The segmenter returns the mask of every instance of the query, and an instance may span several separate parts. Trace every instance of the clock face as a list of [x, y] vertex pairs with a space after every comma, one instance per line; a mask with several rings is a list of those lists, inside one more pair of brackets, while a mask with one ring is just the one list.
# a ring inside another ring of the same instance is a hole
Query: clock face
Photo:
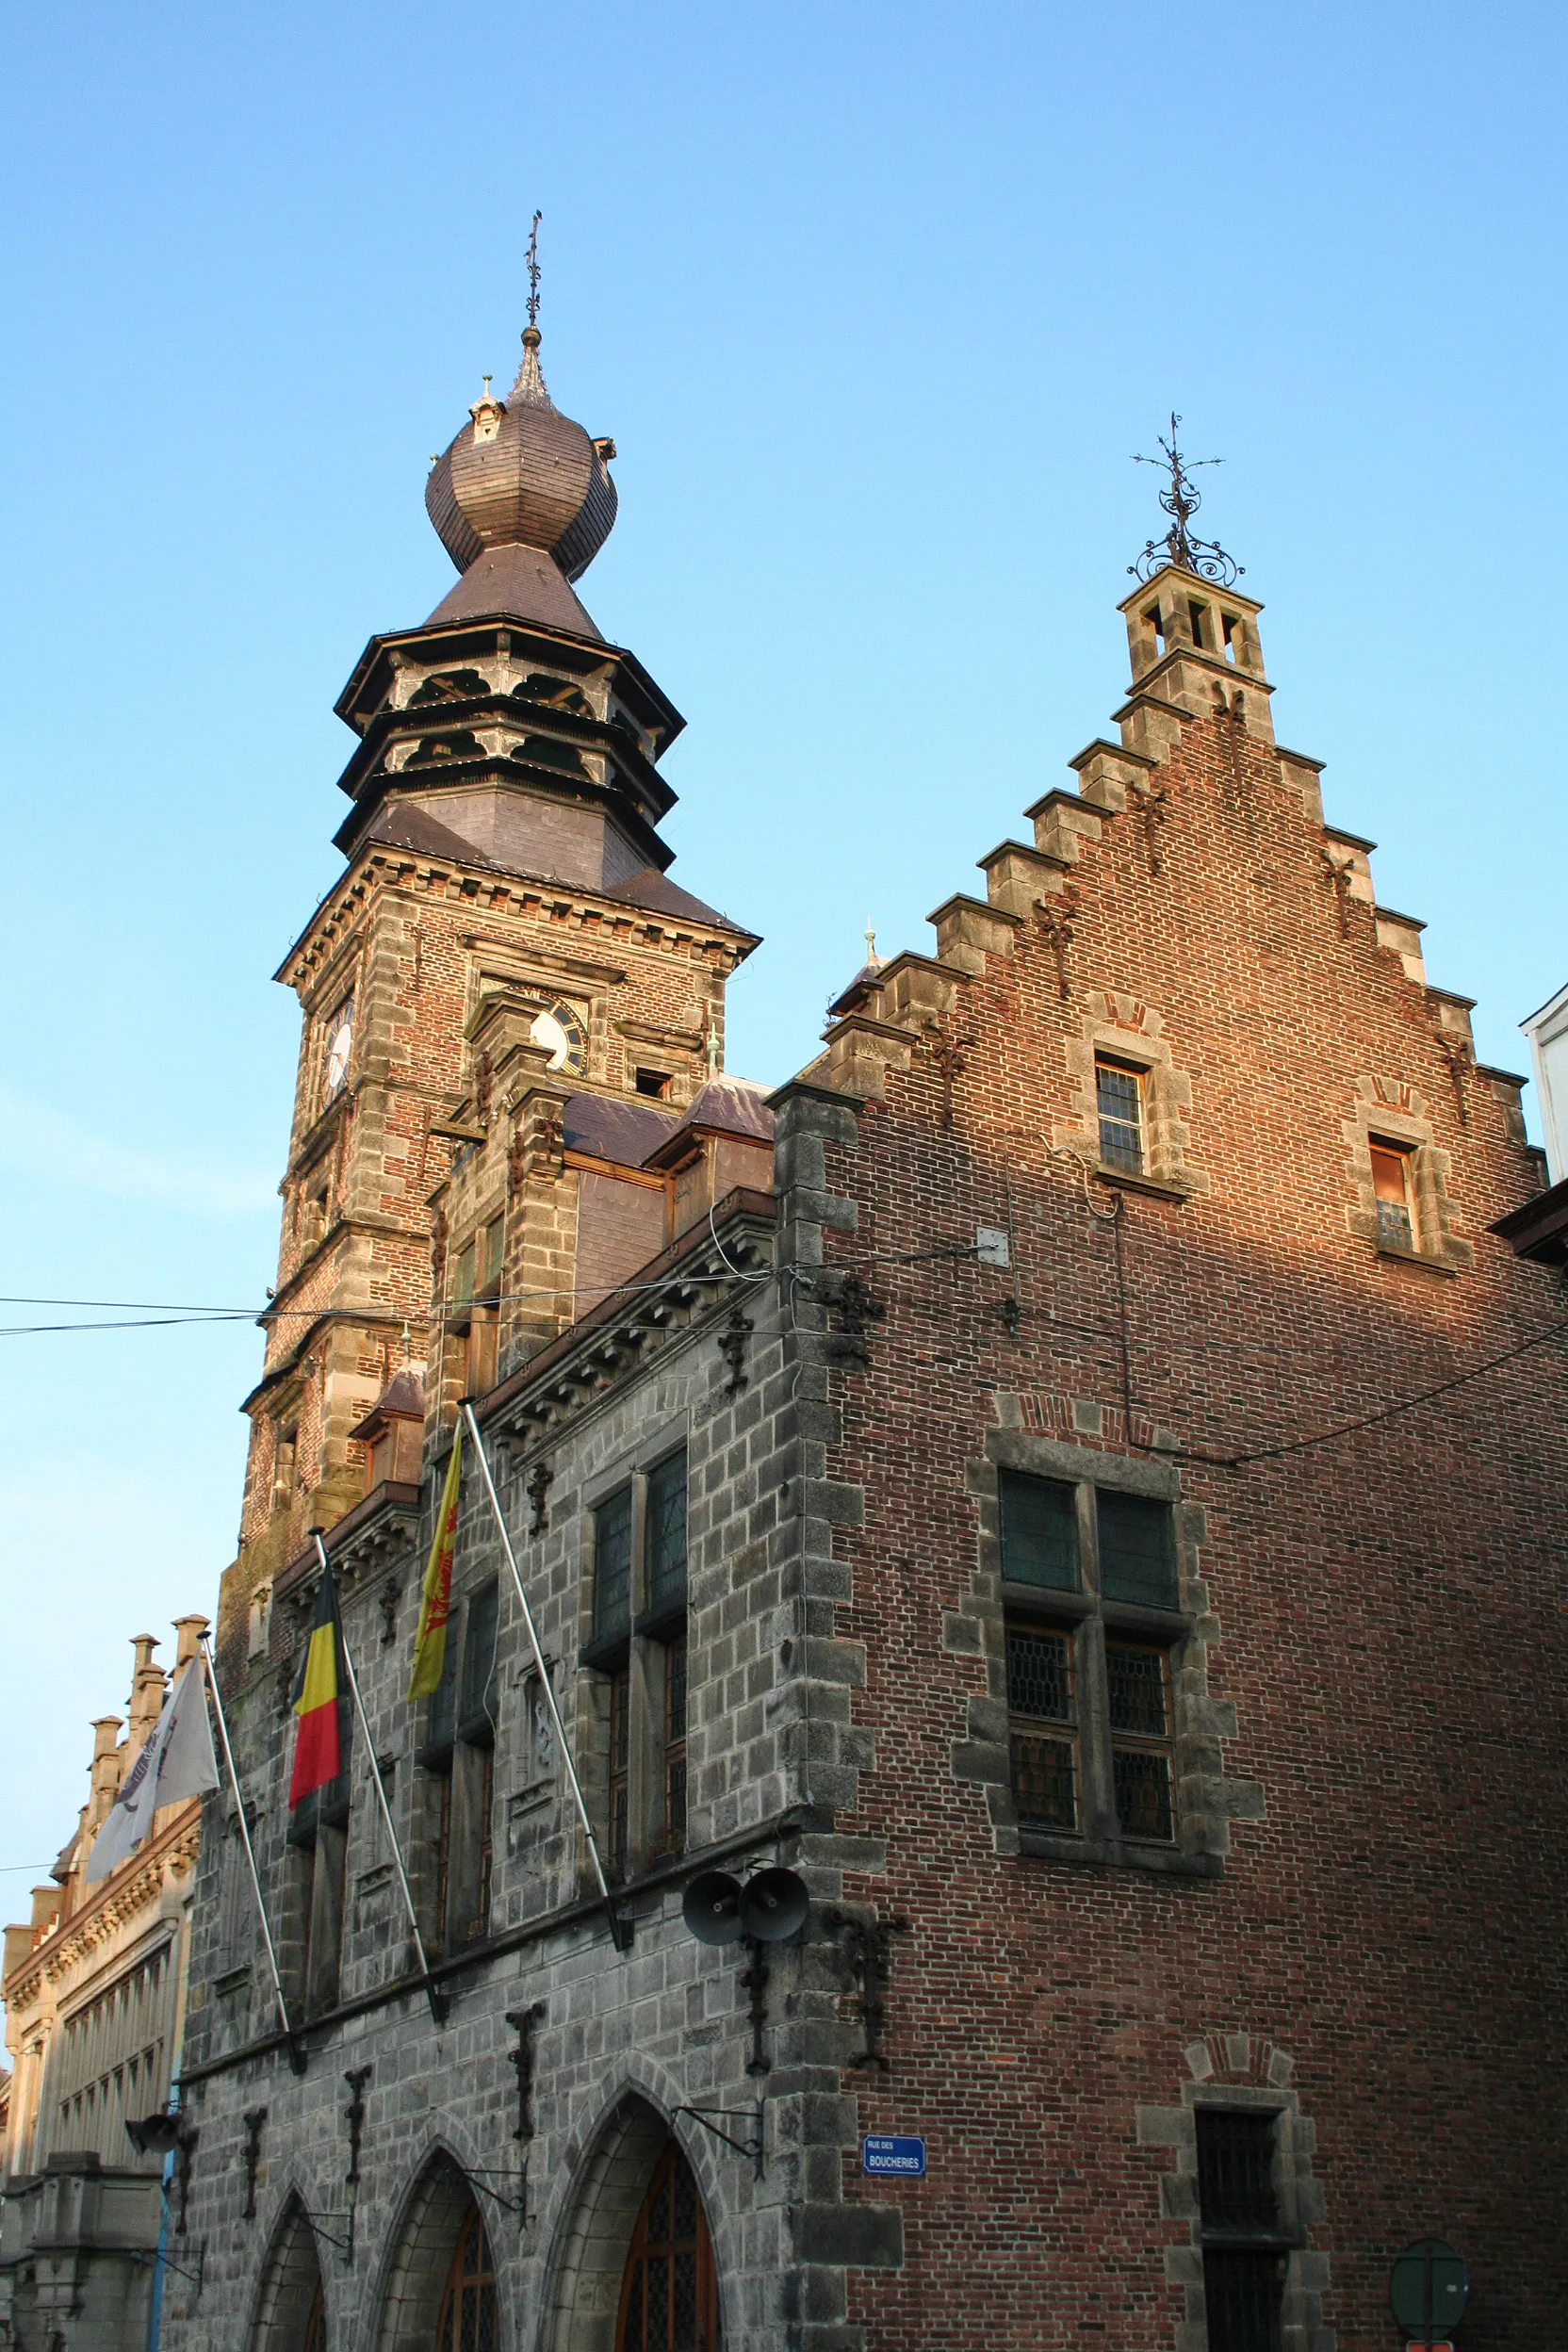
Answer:
[[326, 1093], [330, 1097], [341, 1087], [347, 1074], [352, 1041], [353, 1000], [350, 996], [331, 1018], [327, 1025], [325, 1077]]
[[549, 1070], [580, 1074], [587, 1067], [587, 1037], [581, 1019], [575, 1009], [564, 1002], [556, 1001], [538, 1012], [531, 1023], [530, 1032], [532, 1042], [550, 1051]]

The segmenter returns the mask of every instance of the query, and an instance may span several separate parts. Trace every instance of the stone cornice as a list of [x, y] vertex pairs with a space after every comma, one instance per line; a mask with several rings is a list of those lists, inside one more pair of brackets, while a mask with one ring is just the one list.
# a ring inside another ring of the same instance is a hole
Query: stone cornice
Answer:
[[321, 898], [272, 976], [277, 983], [292, 988], [304, 1001], [317, 986], [322, 953], [336, 955], [327, 944], [334, 931], [375, 893], [406, 885], [407, 875], [466, 877], [478, 889], [506, 887], [515, 897], [547, 899], [551, 905], [625, 923], [644, 935], [624, 944], [641, 952], [665, 953], [670, 942], [686, 937], [740, 958], [758, 943], [758, 936], [716, 914], [710, 917], [666, 913], [580, 884], [494, 865], [430, 856], [367, 841], [355, 846], [345, 873]]
[[45, 1980], [55, 1983], [91, 1950], [154, 1902], [162, 1886], [166, 1864], [193, 1868], [197, 1856], [202, 1800], [192, 1797], [164, 1830], [146, 1841], [127, 1862], [119, 1866], [92, 1897], [34, 1948], [5, 1983], [2, 1993], [8, 2010], [14, 2015], [38, 1997]]
[[[777, 1203], [772, 1193], [736, 1186], [686, 1233], [637, 1271], [636, 1277], [498, 1384], [474, 1409], [479, 1421], [525, 1446], [531, 1437], [566, 1420], [636, 1364], [649, 1341], [698, 1319], [705, 1305], [716, 1315], [747, 1282], [773, 1270], [761, 1245], [775, 1234]], [[743, 1221], [758, 1229], [755, 1237], [721, 1245], [718, 1236]]]

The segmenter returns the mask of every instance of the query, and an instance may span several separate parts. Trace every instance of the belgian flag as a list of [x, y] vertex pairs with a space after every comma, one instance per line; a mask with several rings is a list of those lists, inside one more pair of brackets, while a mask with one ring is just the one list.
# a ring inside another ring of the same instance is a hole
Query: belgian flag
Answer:
[[323, 1563], [310, 1635], [293, 1690], [292, 1707], [299, 1720], [288, 1801], [291, 1810], [309, 1795], [337, 1777], [342, 1768], [339, 1716], [341, 1630], [335, 1582], [329, 1563]]

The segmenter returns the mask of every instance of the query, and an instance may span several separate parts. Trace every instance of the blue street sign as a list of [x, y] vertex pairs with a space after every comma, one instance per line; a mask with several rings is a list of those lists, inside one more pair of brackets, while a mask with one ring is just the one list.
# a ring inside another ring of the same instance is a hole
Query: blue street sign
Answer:
[[862, 2142], [862, 2170], [865, 2175], [924, 2178], [926, 2171], [926, 2148], [923, 2137], [890, 2135], [864, 2135]]

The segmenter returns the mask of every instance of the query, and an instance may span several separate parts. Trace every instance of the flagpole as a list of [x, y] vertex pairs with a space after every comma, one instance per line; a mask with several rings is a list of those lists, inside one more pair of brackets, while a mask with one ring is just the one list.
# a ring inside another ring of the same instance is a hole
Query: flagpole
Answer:
[[[369, 1760], [382, 1817], [387, 1834], [434, 2022], [438, 2025], [445, 2024], [449, 2000], [434, 1984], [393, 1821], [353, 1662], [339, 1619], [339, 1635], [350, 1686]], [[319, 1529], [311, 1530], [323, 1572], [328, 1570], [327, 1557]]]
[[204, 1631], [199, 1641], [213, 1700], [224, 1756], [237, 1805], [237, 1819], [283, 2031], [289, 2041], [298, 2071], [302, 2070], [306, 2048], [296, 2033], [289, 2017], [273, 1942], [265, 1908], [243, 1796], [240, 1788], [214, 1662], [208, 1644], [212, 1637]]
[[514, 1584], [543, 1691], [554, 1726], [560, 1754], [564, 1764], [611, 1929], [612, 1939], [618, 1952], [626, 1950], [622, 1922], [616, 1912], [580, 1781], [491, 1472], [470, 1403], [465, 1399], [461, 1406], [479, 1462], [505, 1556]]

